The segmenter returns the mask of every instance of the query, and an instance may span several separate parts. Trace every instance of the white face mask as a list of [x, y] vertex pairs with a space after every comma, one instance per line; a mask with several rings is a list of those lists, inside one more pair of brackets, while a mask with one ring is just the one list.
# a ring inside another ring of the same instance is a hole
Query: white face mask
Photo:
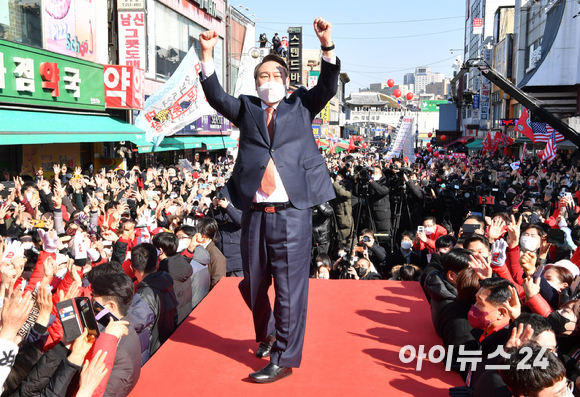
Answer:
[[424, 228], [425, 234], [430, 235], [435, 233], [435, 227], [426, 227]]
[[21, 243], [21, 247], [23, 250], [27, 250], [33, 248], [34, 246], [35, 245], [31, 242], [23, 242], [25, 243]]
[[181, 239], [180, 238], [178, 247], [177, 252], [179, 252], [183, 251], [188, 248], [191, 241], [191, 239]]
[[381, 177], [381, 175], [379, 175], [373, 174], [373, 179], [374, 181], [378, 181]]
[[316, 264], [317, 264], [317, 267], [319, 267], [323, 265], [323, 262], [318, 261]]
[[153, 201], [150, 201], [148, 204], [150, 208], [150, 209], [155, 210], [157, 207], [157, 202]]
[[525, 251], [535, 251], [537, 250], [539, 245], [536, 239], [532, 237], [526, 236], [522, 236], [520, 239], [520, 244], [521, 248]]
[[402, 241], [401, 244], [401, 248], [407, 250], [411, 248], [412, 244], [411, 242], [407, 241]]
[[26, 193], [26, 196], [25, 194], [27, 201], [29, 201], [30, 202], [33, 196], [33, 193], [29, 192], [30, 193]]
[[323, 279], [328, 280], [329, 278], [329, 273], [325, 272], [320, 272], [318, 275], [318, 279]]
[[286, 95], [286, 86], [280, 83], [274, 81], [270, 81], [263, 84], [257, 88], [258, 96], [263, 102], [272, 104], [277, 103], [283, 99]]

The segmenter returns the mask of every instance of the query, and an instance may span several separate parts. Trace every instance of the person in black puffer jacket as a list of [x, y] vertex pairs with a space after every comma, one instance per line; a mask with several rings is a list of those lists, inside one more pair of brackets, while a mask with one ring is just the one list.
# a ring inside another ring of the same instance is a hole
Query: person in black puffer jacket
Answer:
[[177, 253], [179, 242], [178, 237], [172, 233], [164, 232], [154, 236], [152, 240], [154, 247], [162, 251], [159, 255], [160, 261], [158, 271], [163, 271], [170, 274], [174, 282], [174, 290], [178, 303], [175, 321], [176, 327], [186, 318], [187, 318], [193, 309], [192, 302], [192, 289], [191, 278], [193, 273], [193, 269], [187, 258]]
[[312, 208], [312, 214], [313, 219], [312, 223], [313, 245], [316, 251], [316, 255], [324, 253], [324, 254], [328, 254], [328, 250], [331, 242], [332, 229], [333, 209], [329, 202], [325, 202]]
[[149, 349], [151, 357], [167, 339], [171, 336], [175, 329], [175, 316], [179, 304], [173, 289], [174, 282], [171, 276], [167, 272], [161, 271], [157, 271], [157, 250], [152, 244], [144, 243], [138, 245], [131, 250], [131, 265], [138, 282], [135, 290], [148, 305], [154, 314], [155, 318], [150, 327], [150, 342]]

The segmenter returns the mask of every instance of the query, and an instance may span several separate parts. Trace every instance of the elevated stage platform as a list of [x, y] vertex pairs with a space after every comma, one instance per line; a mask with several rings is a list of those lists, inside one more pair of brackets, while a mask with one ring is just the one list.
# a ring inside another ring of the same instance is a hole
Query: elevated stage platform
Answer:
[[143, 368], [139, 382], [131, 394], [132, 397], [187, 396], [250, 396], [254, 397], [357, 396], [448, 396], [449, 387], [464, 385], [460, 376], [454, 372], [445, 372], [444, 363], [435, 364], [424, 359], [421, 371], [415, 371], [416, 360], [406, 365], [399, 360], [400, 347], [411, 345], [417, 349], [423, 343], [426, 354], [432, 346], [442, 344], [432, 327], [429, 306], [418, 282], [337, 280], [311, 280], [307, 324], [302, 364], [291, 376], [271, 384], [255, 384], [247, 375], [260, 369], [268, 363], [268, 359], [258, 359], [254, 354], [258, 346], [254, 339], [251, 315], [238, 290], [239, 278], [223, 278], [172, 336]]

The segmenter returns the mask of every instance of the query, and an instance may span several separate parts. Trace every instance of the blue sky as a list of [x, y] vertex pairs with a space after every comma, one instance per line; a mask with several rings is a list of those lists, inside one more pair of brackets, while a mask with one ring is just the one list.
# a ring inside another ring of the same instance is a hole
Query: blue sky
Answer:
[[403, 84], [403, 74], [413, 71], [414, 67], [423, 66], [430, 66], [433, 71], [444, 73], [448, 76], [452, 76], [452, 62], [458, 54], [463, 54], [463, 50], [455, 51], [452, 56], [450, 49], [463, 49], [465, 3], [457, 0], [446, 0], [430, 1], [422, 0], [394, 1], [386, 0], [368, 1], [360, 0], [356, 1], [336, 0], [330, 1], [308, 0], [294, 0], [286, 2], [267, 2], [263, 0], [244, 0], [240, 2], [231, 2], [232, 7], [241, 4], [245, 6], [242, 10], [245, 15], [255, 14], [252, 18], [259, 18], [256, 22], [257, 34], [266, 33], [270, 41], [276, 31], [282, 37], [289, 26], [303, 26], [304, 48], [318, 48], [320, 44], [313, 30], [312, 23], [316, 17], [321, 17], [333, 23], [333, 40], [336, 46], [335, 52], [342, 62], [342, 70], [348, 73], [351, 80], [346, 89], [347, 93], [354, 92], [375, 82], [385, 82], [390, 78], [394, 79], [396, 84]]

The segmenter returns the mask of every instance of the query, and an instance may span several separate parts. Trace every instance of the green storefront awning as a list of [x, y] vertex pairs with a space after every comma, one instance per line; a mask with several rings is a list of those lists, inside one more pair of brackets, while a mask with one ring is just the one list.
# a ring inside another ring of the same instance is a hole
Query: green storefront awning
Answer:
[[532, 140], [527, 137], [520, 137], [515, 139], [514, 143], [520, 143], [533, 144]]
[[468, 149], [472, 150], [481, 149], [482, 147], [482, 141], [484, 140], [478, 139], [480, 140], [476, 140], [470, 143], [465, 145]]
[[106, 115], [70, 114], [16, 110], [0, 109], [0, 145], [12, 145], [66, 143], [83, 143], [129, 141], [144, 139], [145, 133], [140, 129], [119, 119]]
[[231, 148], [236, 146], [238, 142], [235, 140], [228, 136], [208, 136], [206, 137], [204, 136], [197, 139], [201, 139], [206, 146], [208, 151], [211, 150], [217, 150]]
[[[161, 143], [154, 151], [155, 152], [201, 148], [205, 143], [207, 151], [225, 149], [234, 147], [237, 145], [237, 141], [228, 136], [182, 136], [174, 135], [163, 139]], [[153, 153], [153, 143], [147, 142], [143, 135], [143, 139], [131, 140], [138, 148], [138, 153]]]
[[175, 136], [165, 137], [157, 148], [153, 151], [153, 143], [146, 141], [144, 135], [141, 139], [131, 140], [138, 148], [139, 153], [161, 152], [166, 151], [190, 149], [201, 148], [203, 143], [199, 137], [187, 137]]

